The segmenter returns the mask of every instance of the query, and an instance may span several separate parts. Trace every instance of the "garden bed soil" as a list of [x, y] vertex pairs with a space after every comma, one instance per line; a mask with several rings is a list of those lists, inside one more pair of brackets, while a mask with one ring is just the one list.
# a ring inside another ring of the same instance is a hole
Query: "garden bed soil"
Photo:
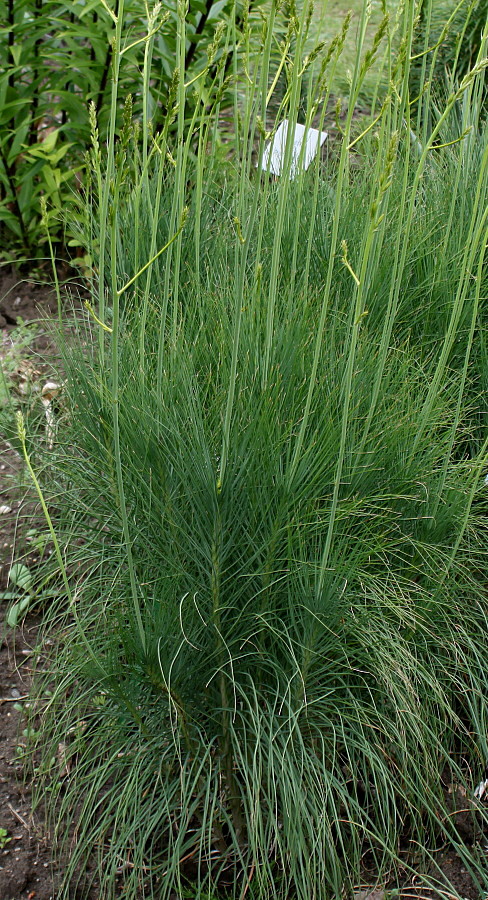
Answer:
[[28, 696], [31, 676], [30, 664], [37, 634], [37, 622], [33, 617], [26, 621], [22, 629], [5, 636], [4, 629], [4, 614], [0, 618], [0, 633], [4, 633], [0, 650], [0, 897], [4, 900], [55, 900], [55, 880], [49, 836], [45, 834], [40, 818], [32, 813], [32, 785], [23, 781], [23, 708]]
[[[28, 614], [21, 627], [13, 630], [5, 626], [8, 603], [0, 600], [0, 900], [56, 900], [60, 870], [53, 861], [51, 840], [40, 813], [32, 809], [32, 783], [25, 779], [22, 755], [25, 746], [22, 732], [25, 725], [24, 710], [28, 699], [32, 675], [32, 666], [39, 628], [39, 618], [33, 614]], [[35, 551], [29, 555], [26, 534], [39, 514], [34, 503], [27, 508], [21, 484], [22, 461], [13, 447], [0, 437], [0, 509], [4, 510], [0, 515], [0, 592], [6, 592], [9, 569], [20, 548], [26, 565], [36, 565]], [[56, 294], [39, 279], [19, 275], [12, 269], [0, 270], [0, 351], [3, 360], [9, 354], [11, 335], [21, 318], [24, 323], [38, 323], [57, 314]], [[9, 372], [13, 391], [23, 392], [22, 383], [28, 380], [43, 384], [52, 373], [57, 350], [47, 331], [41, 327], [23, 351], [18, 370]], [[461, 860], [455, 853], [445, 850], [440, 852], [437, 864], [446, 882], [445, 900], [454, 900], [453, 889], [465, 900], [488, 900], [480, 896]], [[387, 900], [393, 896], [398, 900], [430, 900], [443, 895], [426, 889], [424, 880], [420, 875], [399, 892], [390, 895], [384, 888], [374, 887], [368, 872], [369, 886], [357, 887], [354, 900]], [[101, 900], [96, 893], [73, 890], [72, 900]], [[466, 834], [468, 845], [473, 835]]]
[[[24, 710], [30, 688], [33, 653], [37, 641], [38, 621], [35, 616], [28, 616], [21, 629], [7, 629], [5, 621], [8, 604], [2, 600], [0, 606], [0, 900], [56, 900], [55, 881], [50, 843], [39, 818], [32, 811], [32, 785], [24, 781], [22, 758], [25, 725]], [[53, 315], [57, 307], [56, 298], [51, 289], [40, 283], [38, 278], [24, 278], [12, 269], [0, 269], [0, 352], [9, 391], [20, 396], [34, 378], [40, 382], [47, 377], [50, 367], [47, 361], [54, 353], [52, 342], [45, 332], [34, 325], [41, 318]], [[26, 544], [22, 529], [28, 527], [25, 519], [19, 516], [23, 501], [23, 493], [20, 487], [22, 463], [16, 451], [0, 437], [0, 592], [7, 591], [8, 572], [15, 556], [15, 546]], [[18, 327], [19, 319], [26, 324], [26, 348], [18, 359], [13, 353], [12, 335]], [[33, 328], [31, 342], [27, 330]], [[35, 554], [25, 561], [35, 562]]]

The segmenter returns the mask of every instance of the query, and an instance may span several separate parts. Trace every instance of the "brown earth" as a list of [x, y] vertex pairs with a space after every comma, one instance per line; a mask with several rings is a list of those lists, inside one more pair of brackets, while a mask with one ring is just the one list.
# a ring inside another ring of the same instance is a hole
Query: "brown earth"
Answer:
[[[31, 662], [37, 638], [38, 622], [36, 617], [29, 615], [21, 628], [14, 631], [4, 626], [8, 603], [2, 599], [0, 605], [0, 900], [55, 900], [55, 875], [49, 838], [45, 833], [38, 815], [32, 813], [32, 785], [23, 781], [22, 755], [25, 748], [25, 706], [28, 700], [31, 677]], [[33, 324], [46, 316], [52, 315], [56, 308], [56, 298], [51, 289], [39, 282], [42, 272], [37, 279], [24, 278], [11, 269], [2, 269], [0, 275], [0, 353], [9, 390], [13, 396], [25, 399], [33, 387], [47, 380], [51, 369], [48, 359], [53, 357], [54, 348], [44, 329]], [[25, 534], [33, 520], [24, 517], [24, 492], [21, 487], [23, 466], [19, 455], [0, 434], [0, 590], [2, 598], [7, 590], [8, 573], [19, 547], [27, 550]], [[23, 336], [25, 346], [18, 354], [14, 347], [19, 318], [27, 324]], [[37, 555], [32, 551], [24, 560], [29, 565], [35, 565]], [[28, 327], [32, 328], [32, 340], [29, 335]], [[31, 508], [31, 515], [35, 517], [35, 509]]]
[[[31, 673], [30, 662], [36, 641], [37, 623], [32, 619], [25, 622], [22, 629], [3, 637], [0, 649], [0, 897], [4, 900], [55, 900], [55, 875], [52, 864], [52, 854], [48, 837], [43, 832], [41, 819], [32, 812], [31, 784], [23, 784], [22, 754], [25, 746], [23, 733], [24, 722], [23, 709], [28, 697]], [[0, 620], [0, 630], [3, 631], [4, 619], [3, 615]]]

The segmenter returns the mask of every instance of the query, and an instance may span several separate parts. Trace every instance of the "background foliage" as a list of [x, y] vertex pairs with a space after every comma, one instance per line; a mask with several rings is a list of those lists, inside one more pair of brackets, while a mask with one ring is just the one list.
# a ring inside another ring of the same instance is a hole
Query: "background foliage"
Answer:
[[[78, 191], [85, 153], [90, 145], [89, 104], [94, 103], [101, 140], [105, 141], [111, 110], [110, 104], [115, 23], [107, 7], [101, 2], [39, 0], [1, 0], [0, 10], [0, 223], [2, 244], [11, 254], [35, 256], [45, 252], [46, 233], [41, 223], [40, 195], [44, 195], [47, 201], [49, 227], [54, 237], [60, 240], [64, 225], [79, 214]], [[121, 124], [125, 97], [133, 93], [134, 113], [142, 117], [143, 95], [145, 111], [156, 134], [165, 122], [177, 56], [177, 10], [175, 4], [157, 4], [153, 10], [142, 0], [124, 2], [125, 42], [120, 59], [118, 104], [116, 108], [117, 130]], [[182, 63], [189, 81], [209, 65], [209, 50], [212, 46], [211, 64], [218, 67], [221, 49], [213, 45], [216, 24], [224, 19], [231, 5], [227, 0], [207, 1], [193, 0], [186, 12], [186, 43]], [[140, 83], [141, 44], [149, 32], [152, 39], [144, 47], [151, 60], [151, 79], [145, 84]], [[228, 57], [222, 64], [231, 64]]]

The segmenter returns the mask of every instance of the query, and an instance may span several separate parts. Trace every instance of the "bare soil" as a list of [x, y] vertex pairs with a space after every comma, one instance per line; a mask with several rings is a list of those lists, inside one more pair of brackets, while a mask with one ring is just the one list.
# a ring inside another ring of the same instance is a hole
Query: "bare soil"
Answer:
[[[39, 816], [32, 811], [32, 783], [24, 783], [22, 757], [25, 746], [25, 724], [24, 711], [29, 693], [32, 673], [31, 664], [37, 640], [38, 622], [37, 616], [29, 615], [21, 627], [14, 631], [4, 625], [9, 602], [0, 599], [0, 900], [56, 900], [56, 874], [53, 867], [51, 846]], [[12, 269], [0, 270], [0, 353], [3, 361], [8, 358], [10, 363], [5, 373], [9, 389], [21, 396], [32, 387], [33, 382], [41, 383], [49, 377], [54, 350], [51, 340], [43, 329], [32, 325], [33, 337], [19, 358], [12, 356], [12, 337], [20, 319], [26, 323], [34, 323], [54, 313], [57, 307], [56, 298], [51, 289], [39, 282], [40, 274], [36, 279], [23, 277]], [[22, 481], [22, 462], [13, 447], [0, 436], [0, 564], [0, 591], [2, 596], [7, 589], [8, 572], [20, 547], [28, 550], [25, 533], [29, 527], [29, 518], [24, 517]], [[23, 560], [30, 565], [36, 565], [36, 555], [33, 551]]]
[[[32, 812], [31, 784], [23, 782], [22, 753], [25, 745], [22, 733], [24, 725], [23, 707], [28, 697], [31, 675], [30, 662], [36, 641], [37, 621], [31, 619], [25, 622], [21, 630], [3, 637], [0, 649], [0, 828], [6, 831], [0, 833], [0, 897], [4, 900], [55, 900], [55, 875], [49, 838], [44, 832], [40, 818]], [[3, 630], [4, 620], [3, 614], [0, 619], [0, 629]]]

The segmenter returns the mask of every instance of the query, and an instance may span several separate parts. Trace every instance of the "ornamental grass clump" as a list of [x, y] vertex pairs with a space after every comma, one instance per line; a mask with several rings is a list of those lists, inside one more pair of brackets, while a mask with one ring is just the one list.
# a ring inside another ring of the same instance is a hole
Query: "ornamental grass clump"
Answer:
[[[68, 897], [89, 863], [101, 897], [154, 898], [333, 898], [362, 880], [393, 885], [416, 869], [430, 886], [441, 884], [435, 851], [447, 842], [461, 855], [480, 890], [488, 888], [479, 846], [484, 810], [469, 799], [485, 771], [487, 612], [483, 570], [486, 558], [486, 412], [481, 404], [486, 243], [488, 236], [488, 143], [484, 125], [456, 134], [459, 110], [483, 77], [483, 57], [443, 107], [425, 143], [411, 141], [408, 84], [414, 13], [383, 22], [367, 44], [368, 4], [358, 30], [358, 55], [336, 149], [291, 180], [292, 146], [288, 141], [280, 180], [259, 169], [266, 139], [283, 118], [295, 124], [307, 73], [306, 125], [324, 129], [329, 80], [340, 59], [345, 30], [307, 66], [303, 49], [310, 17], [288, 6], [283, 27], [296, 51], [277, 59], [273, 37], [274, 8], [258, 30], [251, 10], [220, 34], [224, 47], [238, 40], [247, 55], [244, 69], [232, 71], [237, 131], [232, 145], [219, 146], [219, 96], [209, 111], [203, 82], [189, 87], [176, 71], [173, 103], [179, 141], [170, 148], [165, 133], [144, 138], [140, 154], [128, 106], [121, 140], [112, 132], [103, 160], [92, 115], [94, 177], [86, 196], [94, 218], [90, 250], [98, 262], [91, 304], [65, 354], [65, 416], [43, 485], [70, 594], [46, 616], [53, 644], [47, 701], [41, 677], [35, 715], [43, 716], [37, 779], [67, 868], [59, 897]], [[391, 88], [358, 127], [353, 114], [365, 74], [381, 58], [379, 80], [387, 71]], [[449, 796], [451, 785], [462, 785], [473, 820], [474, 847], [464, 846]], [[266, 115], [278, 72], [289, 79], [275, 122]], [[190, 88], [194, 121], [187, 131], [183, 104]], [[185, 51], [185, 16], [179, 15], [178, 53]], [[400, 47], [395, 66], [385, 50]]]

